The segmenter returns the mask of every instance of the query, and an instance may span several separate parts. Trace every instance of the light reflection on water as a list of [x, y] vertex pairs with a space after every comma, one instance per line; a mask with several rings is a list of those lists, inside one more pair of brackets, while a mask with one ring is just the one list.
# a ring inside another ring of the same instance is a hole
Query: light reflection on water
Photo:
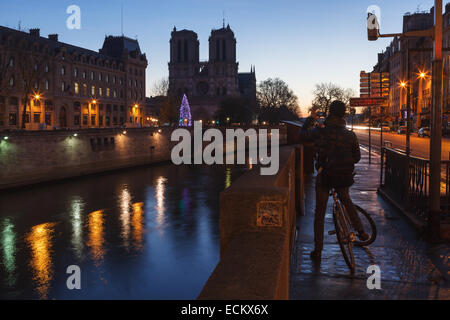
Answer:
[[33, 271], [33, 277], [39, 297], [43, 299], [47, 299], [48, 292], [53, 275], [52, 244], [56, 223], [45, 223], [33, 227], [27, 236], [26, 241], [31, 249], [31, 254], [30, 265]]
[[89, 214], [88, 219], [88, 228], [89, 232], [87, 246], [91, 247], [91, 254], [96, 266], [99, 266], [102, 262], [104, 258], [105, 251], [103, 247], [104, 245], [104, 222], [103, 217], [104, 213], [102, 209]]
[[[245, 167], [228, 168], [224, 166], [200, 167], [179, 167], [164, 165], [78, 179], [60, 184], [46, 185], [26, 190], [12, 192], [0, 198], [0, 298], [39, 299], [195, 299], [219, 260], [219, 193], [231, 184], [234, 179], [245, 171]], [[82, 291], [69, 291], [66, 287], [68, 265], [79, 265], [82, 273]]]

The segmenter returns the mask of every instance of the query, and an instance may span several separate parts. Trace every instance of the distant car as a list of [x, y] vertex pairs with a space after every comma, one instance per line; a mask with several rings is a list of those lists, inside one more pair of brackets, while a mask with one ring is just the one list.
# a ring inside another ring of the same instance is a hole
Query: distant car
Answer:
[[428, 127], [423, 127], [419, 129], [418, 134], [419, 137], [430, 137], [430, 128]]
[[381, 128], [382, 131], [385, 132], [390, 132], [390, 130], [391, 130], [389, 126], [384, 126], [384, 124]]
[[405, 133], [406, 135], [407, 130], [407, 126], [400, 126], [397, 131], [398, 134], [403, 134]]

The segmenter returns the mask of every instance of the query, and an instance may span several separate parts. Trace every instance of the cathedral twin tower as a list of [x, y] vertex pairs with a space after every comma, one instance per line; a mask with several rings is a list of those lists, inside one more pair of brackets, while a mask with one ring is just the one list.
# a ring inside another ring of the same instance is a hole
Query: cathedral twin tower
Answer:
[[177, 31], [175, 27], [171, 33], [170, 48], [169, 77], [169, 90], [171, 94], [180, 97], [185, 94], [189, 97], [194, 118], [197, 113], [197, 119], [204, 118], [210, 118], [223, 100], [227, 98], [243, 98], [247, 100], [251, 109], [256, 102], [256, 78], [253, 66], [250, 73], [238, 73], [238, 64], [236, 60], [236, 38], [229, 25], [217, 30], [212, 30], [209, 40], [209, 61], [200, 61], [199, 54], [199, 42], [197, 34], [190, 30]]

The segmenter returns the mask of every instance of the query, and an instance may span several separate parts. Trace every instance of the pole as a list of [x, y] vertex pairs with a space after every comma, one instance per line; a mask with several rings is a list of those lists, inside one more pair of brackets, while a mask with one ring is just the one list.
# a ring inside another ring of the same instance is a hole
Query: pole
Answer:
[[435, 0], [435, 26], [434, 49], [434, 58], [432, 64], [432, 96], [430, 144], [430, 188], [429, 207], [430, 209], [428, 221], [428, 233], [430, 241], [436, 241], [440, 239], [440, 185], [442, 129], [442, 114], [443, 92], [443, 71], [442, 48], [443, 16], [442, 18], [442, 0]]
[[411, 88], [412, 84], [410, 80], [410, 69], [409, 42], [408, 40], [407, 47], [407, 59], [406, 57], [407, 62], [406, 66], [407, 90], [407, 99], [406, 103], [407, 113], [407, 117], [406, 144], [406, 152], [407, 160], [409, 160], [410, 154], [410, 137], [411, 129], [410, 125], [411, 107], [411, 98], [410, 100], [411, 92]]
[[407, 82], [406, 89], [406, 107], [407, 111], [406, 122], [407, 122], [406, 127], [406, 153], [405, 174], [405, 207], [408, 212], [410, 208], [410, 147], [410, 115], [411, 89], [412, 84], [410, 80], [410, 56], [409, 41], [407, 42], [406, 59], [406, 84]]
[[371, 164], [371, 108], [373, 107], [369, 106], [369, 164]]

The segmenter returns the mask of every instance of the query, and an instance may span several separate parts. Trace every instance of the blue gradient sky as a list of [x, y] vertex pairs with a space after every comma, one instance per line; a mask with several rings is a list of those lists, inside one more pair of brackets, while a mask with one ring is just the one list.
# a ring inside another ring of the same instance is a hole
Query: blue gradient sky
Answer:
[[[221, 28], [224, 10], [227, 21], [235, 32], [238, 45], [237, 54], [241, 72], [249, 72], [251, 64], [256, 65], [257, 81], [272, 77], [279, 77], [286, 81], [299, 97], [300, 106], [305, 109], [310, 105], [314, 83], [331, 81], [345, 87], [349, 87], [358, 92], [360, 70], [370, 70], [376, 62], [376, 54], [387, 46], [390, 40], [386, 39], [368, 43], [366, 36], [366, 10], [369, 5], [378, 5], [381, 9], [381, 32], [401, 32], [403, 13], [416, 11], [419, 5], [420, 10], [428, 10], [433, 6], [434, 0], [386, 0], [382, 1], [368, 0], [312, 0], [174, 0], [166, 1], [144, 0], [112, 0], [108, 1], [92, 0], [12, 1], [0, 0], [0, 25], [16, 28], [20, 20], [22, 28], [40, 27], [42, 35], [46, 36], [50, 33], [58, 33], [61, 41], [95, 50], [101, 48], [105, 35], [119, 35], [121, 30], [121, 4], [124, 4], [124, 34], [132, 38], [138, 37], [141, 48], [147, 55], [149, 66], [147, 70], [147, 96], [156, 81], [168, 75], [169, 45], [170, 33], [174, 25], [179, 29], [192, 29], [198, 33], [200, 41], [200, 58], [205, 61], [208, 57], [208, 37], [212, 28]], [[68, 30], [66, 26], [66, 8], [73, 4], [80, 6], [82, 14], [82, 30]]]

